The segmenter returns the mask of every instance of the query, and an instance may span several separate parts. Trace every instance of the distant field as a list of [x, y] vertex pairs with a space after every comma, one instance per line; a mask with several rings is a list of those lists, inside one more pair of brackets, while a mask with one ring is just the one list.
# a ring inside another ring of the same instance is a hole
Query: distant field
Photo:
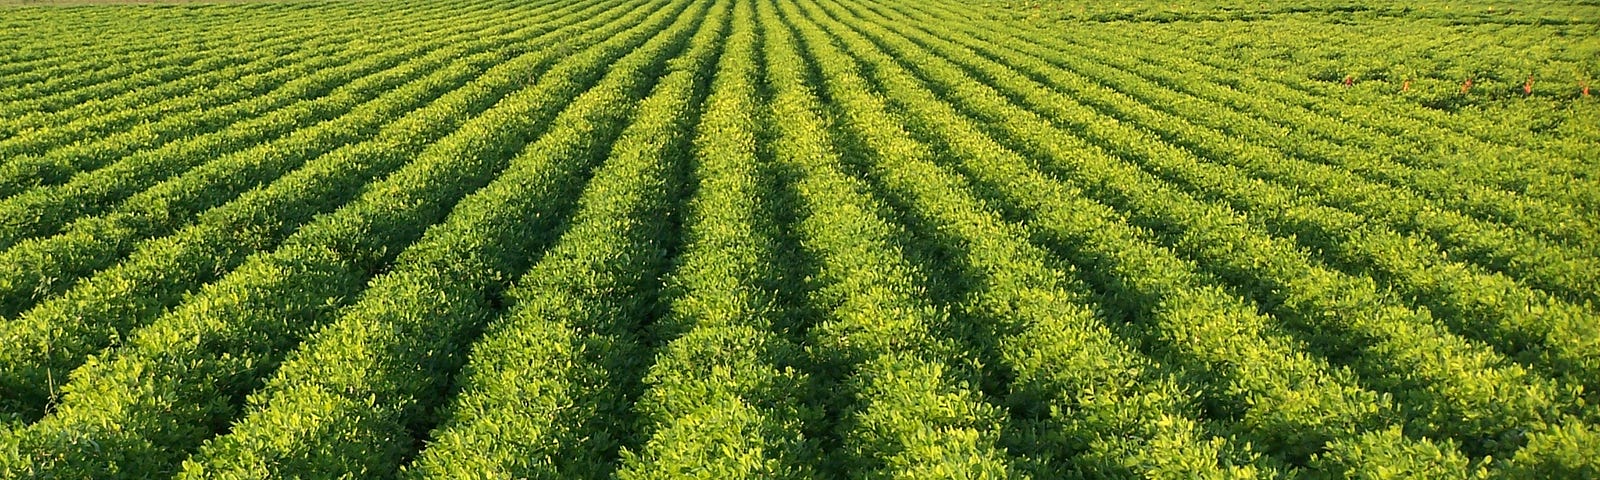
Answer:
[[256, 2], [277, 2], [284, 3], [296, 0], [0, 0], [0, 6], [38, 7], [59, 6], [100, 6], [123, 5], [152, 5], [175, 4], [218, 4]]
[[0, 478], [1481, 478], [1600, 479], [1600, 105], [1588, 88], [1600, 78], [1600, 6], [1592, 2], [1412, 2], [804, 0], [508, 0], [224, 2], [0, 1], [0, 327]]

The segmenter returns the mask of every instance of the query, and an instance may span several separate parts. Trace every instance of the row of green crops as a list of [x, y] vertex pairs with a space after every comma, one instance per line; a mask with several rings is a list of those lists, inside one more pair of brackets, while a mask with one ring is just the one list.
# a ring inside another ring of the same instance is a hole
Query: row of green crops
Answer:
[[1600, 478], [1600, 130], [1600, 102], [1541, 82], [1530, 95], [1443, 91], [1461, 74], [1503, 91], [1507, 70], [1588, 72], [1597, 33], [1582, 4], [1365, 7], [1313, 0], [1277, 5], [1212, 0], [1182, 4], [862, 0], [453, 0], [420, 4], [379, 1], [1, 7], [0, 96], [0, 478]]

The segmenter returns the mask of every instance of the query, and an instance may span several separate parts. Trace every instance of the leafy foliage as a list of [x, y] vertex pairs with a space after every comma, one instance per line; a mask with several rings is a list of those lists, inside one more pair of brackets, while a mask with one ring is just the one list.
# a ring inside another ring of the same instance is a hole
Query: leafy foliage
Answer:
[[426, 3], [382, 1], [0, 7], [0, 234], [0, 478], [1597, 478], [1600, 464], [1600, 106], [1581, 87], [1597, 75], [1593, 2], [1361, 5], [1321, 0], [1133, 2], [838, 0], [450, 0]]

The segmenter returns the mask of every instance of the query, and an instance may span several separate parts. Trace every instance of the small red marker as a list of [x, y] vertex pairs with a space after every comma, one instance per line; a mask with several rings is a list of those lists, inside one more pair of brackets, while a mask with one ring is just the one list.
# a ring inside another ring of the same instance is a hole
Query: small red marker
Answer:
[[1529, 75], [1527, 80], [1524, 86], [1524, 91], [1526, 95], [1531, 95], [1533, 86], [1533, 76]]
[[1589, 89], [1589, 85], [1587, 81], [1581, 82], [1582, 91], [1582, 95], [1586, 97], [1590, 95]]
[[1411, 81], [1410, 79], [1406, 79], [1403, 83], [1401, 92], [1405, 92], [1409, 91], [1411, 85]]
[[1461, 93], [1466, 94], [1472, 88], [1473, 84], [1473, 80], [1469, 78], [1462, 84], [1461, 89]]
[[1352, 86], [1353, 84], [1353, 77], [1352, 75], [1348, 75], [1343, 79], [1343, 84], [1347, 87]]

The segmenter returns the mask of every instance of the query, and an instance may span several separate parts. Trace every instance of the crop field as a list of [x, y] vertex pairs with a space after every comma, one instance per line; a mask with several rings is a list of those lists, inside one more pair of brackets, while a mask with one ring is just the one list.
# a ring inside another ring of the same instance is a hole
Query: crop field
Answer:
[[531, 0], [172, 2], [5, 0], [0, 13], [0, 478], [709, 478], [1471, 478], [1600, 479], [1600, 104], [1588, 90], [1600, 77], [1600, 5], [1592, 1], [1411, 2], [810, 0]]

